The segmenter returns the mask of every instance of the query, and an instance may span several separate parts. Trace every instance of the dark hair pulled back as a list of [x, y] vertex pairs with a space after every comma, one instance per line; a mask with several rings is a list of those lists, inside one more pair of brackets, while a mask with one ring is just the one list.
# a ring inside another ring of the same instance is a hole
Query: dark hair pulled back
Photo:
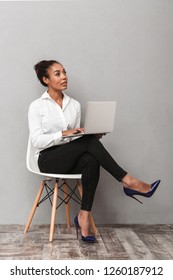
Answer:
[[58, 64], [62, 64], [61, 63], [55, 60], [43, 60], [39, 62], [34, 66], [34, 69], [36, 73], [37, 77], [41, 83], [42, 85], [47, 87], [47, 84], [43, 81], [43, 77], [49, 78], [48, 71], [49, 67], [56, 63]]

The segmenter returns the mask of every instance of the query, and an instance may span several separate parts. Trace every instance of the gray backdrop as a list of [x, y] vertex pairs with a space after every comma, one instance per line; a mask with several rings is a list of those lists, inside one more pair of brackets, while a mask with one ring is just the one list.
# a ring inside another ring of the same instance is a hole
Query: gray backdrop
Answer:
[[[0, 139], [1, 161], [0, 224], [25, 224], [40, 183], [41, 178], [29, 172], [26, 168], [25, 160], [28, 135], [27, 113], [30, 102], [39, 97], [46, 90], [38, 82], [33, 69], [33, 65], [43, 59], [56, 59], [63, 63], [69, 75], [69, 87], [66, 93], [75, 98], [81, 102], [84, 116], [85, 105], [87, 100], [117, 100], [116, 120], [114, 132], [106, 136], [102, 141], [106, 147], [122, 167], [126, 169], [130, 174], [150, 183], [157, 179], [161, 179], [162, 183], [154, 196], [150, 199], [143, 199], [143, 206], [124, 195], [121, 185], [102, 168], [99, 185], [96, 194], [93, 212], [96, 223], [173, 223], [173, 205], [172, 158], [173, 154], [172, 147], [173, 140], [172, 125], [173, 118], [172, 109], [172, 97], [173, 81], [172, 77], [173, 63], [173, 0], [111, 0], [99, 1], [88, 1], [0, 2], [0, 37], [1, 86], [0, 119], [1, 135]], [[47, 204], [38, 209], [33, 223], [49, 223], [51, 207]], [[58, 212], [57, 223], [64, 223], [64, 206]], [[72, 203], [72, 218], [80, 208]]]

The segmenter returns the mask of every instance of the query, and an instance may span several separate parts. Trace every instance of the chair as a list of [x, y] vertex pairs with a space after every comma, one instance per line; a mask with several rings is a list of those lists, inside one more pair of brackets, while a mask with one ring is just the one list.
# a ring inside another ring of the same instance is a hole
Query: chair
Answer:
[[[65, 203], [66, 213], [66, 219], [67, 227], [70, 228], [70, 207], [69, 202], [72, 198], [77, 203], [81, 204], [82, 190], [82, 185], [80, 181], [81, 177], [81, 174], [56, 174], [42, 173], [39, 169], [34, 155], [35, 153], [35, 149], [32, 144], [30, 137], [28, 142], [26, 162], [28, 170], [31, 172], [44, 177], [39, 188], [39, 190], [36, 197], [25, 227], [24, 232], [26, 234], [29, 228], [36, 210], [40, 203], [44, 202], [45, 200], [49, 199], [52, 207], [52, 211], [50, 225], [50, 230], [49, 241], [52, 242], [53, 240], [55, 224], [56, 215], [56, 211], [58, 207]], [[90, 216], [90, 224], [95, 235], [97, 232], [96, 228], [91, 213]], [[68, 185], [66, 180], [75, 180], [75, 185], [73, 188]], [[54, 179], [55, 181], [53, 188], [52, 188], [47, 184]], [[41, 199], [42, 194], [44, 189], [46, 190], [46, 195]], [[79, 192], [80, 198], [75, 194], [76, 188]], [[64, 198], [59, 194], [60, 190], [64, 194]], [[57, 207], [58, 197], [61, 201]], [[64, 183], [59, 184], [62, 180]], [[53, 199], [50, 198], [53, 196]]]

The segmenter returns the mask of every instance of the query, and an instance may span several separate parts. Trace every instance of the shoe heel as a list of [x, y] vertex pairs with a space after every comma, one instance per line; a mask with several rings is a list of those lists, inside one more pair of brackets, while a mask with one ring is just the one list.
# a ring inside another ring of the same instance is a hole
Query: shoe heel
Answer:
[[156, 181], [153, 183], [152, 183], [149, 191], [145, 193], [146, 192], [140, 192], [136, 190], [130, 189], [126, 187], [124, 187], [124, 193], [128, 196], [134, 199], [140, 203], [143, 204], [142, 202], [135, 197], [133, 196], [136, 195], [134, 196], [138, 195], [149, 198], [150, 197], [154, 194], [161, 181], [162, 180], [158, 180]]
[[82, 239], [82, 241], [89, 243], [95, 243], [96, 241], [96, 240], [95, 236], [90, 235], [85, 237], [85, 236], [82, 235], [80, 226], [78, 220], [78, 215], [77, 215], [74, 220], [75, 228], [76, 226], [76, 230], [77, 240], [78, 238], [78, 231], [79, 229]]
[[76, 235], [77, 239], [79, 239], [78, 234], [78, 230], [80, 230], [79, 224], [78, 221], [78, 216], [76, 216], [74, 220], [74, 222], [76, 230]]
[[128, 196], [130, 197], [137, 201], [141, 204], [143, 204], [143, 202], [138, 199], [137, 198], [133, 196]]
[[78, 231], [79, 229], [78, 225], [75, 225], [76, 229], [76, 235], [77, 239], [79, 239], [78, 235]]

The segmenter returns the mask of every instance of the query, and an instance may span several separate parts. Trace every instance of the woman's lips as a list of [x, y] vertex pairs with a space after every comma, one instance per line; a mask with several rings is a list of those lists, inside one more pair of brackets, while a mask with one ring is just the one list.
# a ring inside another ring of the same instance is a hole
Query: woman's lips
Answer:
[[67, 86], [67, 82], [62, 82], [64, 83], [60, 83], [62, 84], [60, 85]]

